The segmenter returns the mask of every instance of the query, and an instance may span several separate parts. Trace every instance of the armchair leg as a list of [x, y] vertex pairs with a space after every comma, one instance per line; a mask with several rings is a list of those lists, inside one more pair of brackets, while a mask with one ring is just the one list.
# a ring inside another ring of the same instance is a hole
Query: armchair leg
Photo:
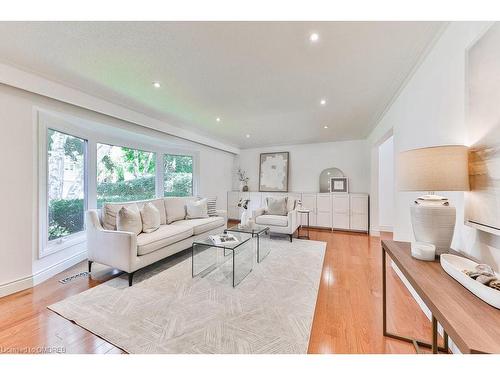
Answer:
[[291, 243], [293, 240], [293, 234], [290, 234], [289, 237]]
[[128, 277], [129, 287], [131, 287], [133, 282], [133, 278], [134, 272], [130, 273], [128, 273]]
[[93, 261], [90, 261], [89, 259], [88, 264], [88, 272], [91, 273], [91, 270]]

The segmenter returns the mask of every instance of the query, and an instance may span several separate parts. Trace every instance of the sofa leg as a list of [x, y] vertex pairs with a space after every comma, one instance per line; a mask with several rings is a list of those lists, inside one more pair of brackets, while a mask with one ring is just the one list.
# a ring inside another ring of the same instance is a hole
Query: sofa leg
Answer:
[[291, 243], [293, 240], [293, 234], [290, 234], [289, 237]]
[[93, 261], [90, 261], [89, 259], [88, 264], [88, 272], [91, 273], [91, 270]]
[[130, 273], [128, 273], [128, 277], [129, 287], [132, 286], [133, 280], [133, 278], [134, 272]]

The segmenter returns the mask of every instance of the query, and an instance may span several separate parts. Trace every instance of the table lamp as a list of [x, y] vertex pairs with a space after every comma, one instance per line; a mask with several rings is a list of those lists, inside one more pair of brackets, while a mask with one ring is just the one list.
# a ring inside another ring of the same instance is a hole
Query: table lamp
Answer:
[[436, 191], [469, 191], [468, 164], [468, 147], [459, 145], [447, 145], [445, 146], [430, 147], [411, 150], [400, 153], [398, 165], [399, 175], [398, 179], [400, 191], [425, 191], [430, 192], [416, 199], [410, 206], [412, 227], [416, 241], [436, 245], [436, 255], [448, 252], [450, 248], [455, 228], [456, 212], [455, 207], [450, 205], [447, 198], [435, 194]]

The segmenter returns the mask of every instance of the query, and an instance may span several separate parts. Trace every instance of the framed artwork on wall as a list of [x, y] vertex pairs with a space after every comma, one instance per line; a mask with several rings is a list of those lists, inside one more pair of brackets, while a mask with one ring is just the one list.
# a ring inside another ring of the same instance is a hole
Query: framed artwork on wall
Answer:
[[259, 181], [259, 191], [264, 192], [288, 192], [289, 155], [289, 152], [274, 152], [272, 153], [261, 153], [260, 156]]
[[500, 98], [500, 23], [495, 23], [472, 45], [468, 48], [466, 56], [466, 123], [470, 129], [469, 136], [471, 143], [469, 150], [469, 173], [470, 191], [465, 193], [465, 222], [470, 226], [500, 236], [500, 109], [498, 105]]
[[345, 177], [335, 177], [330, 179], [330, 192], [335, 193], [348, 193], [348, 179]]

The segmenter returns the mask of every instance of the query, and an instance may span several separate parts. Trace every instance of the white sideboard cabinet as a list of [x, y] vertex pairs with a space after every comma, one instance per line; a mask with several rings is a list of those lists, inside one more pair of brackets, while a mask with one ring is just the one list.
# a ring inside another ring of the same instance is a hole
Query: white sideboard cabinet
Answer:
[[[239, 199], [250, 199], [249, 208], [249, 214], [252, 214], [255, 209], [265, 206], [266, 197], [274, 197], [289, 196], [302, 201], [302, 209], [310, 209], [309, 222], [311, 227], [328, 228], [334, 230], [346, 230], [364, 232], [369, 233], [369, 198], [368, 194], [358, 193], [340, 194], [342, 193], [314, 193], [302, 192], [280, 193], [254, 192], [247, 192], [229, 191], [227, 199], [228, 205], [227, 210], [229, 219], [238, 220], [241, 216], [242, 211], [237, 206]], [[307, 222], [306, 215], [299, 215], [299, 222], [306, 226]]]

